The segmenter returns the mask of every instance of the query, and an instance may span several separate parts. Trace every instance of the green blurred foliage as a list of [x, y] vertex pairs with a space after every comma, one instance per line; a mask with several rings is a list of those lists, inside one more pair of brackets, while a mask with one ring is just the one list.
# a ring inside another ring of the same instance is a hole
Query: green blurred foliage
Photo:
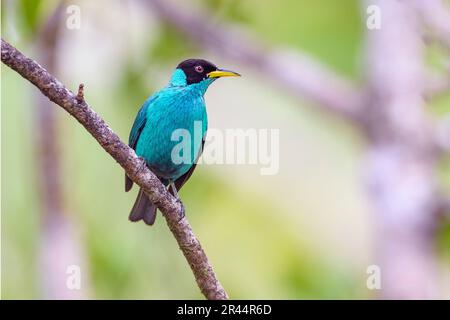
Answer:
[[165, 63], [174, 61], [178, 61], [180, 57], [198, 54], [200, 50], [190, 42], [186, 42], [179, 32], [175, 28], [171, 26], [166, 23], [162, 23], [160, 27], [160, 31], [157, 38], [153, 43], [149, 51], [149, 55], [152, 61]]
[[[255, 14], [250, 15], [253, 27], [268, 41], [304, 50], [341, 72], [354, 76], [358, 76], [358, 56], [361, 51], [363, 29], [361, 27], [359, 2], [352, 0], [333, 1], [323, 0], [287, 0], [282, 3], [272, 2], [262, 10], [256, 10]], [[259, 0], [244, 1], [249, 7], [254, 8], [258, 6]]]
[[253, 8], [249, 7], [249, 3], [247, 1], [233, 0], [212, 0], [208, 1], [200, 1], [210, 12], [214, 13], [215, 17], [231, 22], [236, 23], [246, 23], [250, 22], [251, 17]]
[[40, 19], [40, 15], [42, 7], [43, 2], [34, 0], [18, 0], [18, 8], [19, 12], [18, 16], [21, 17], [20, 22], [23, 27], [23, 29], [26, 33], [31, 35], [36, 33], [40, 25], [39, 23]]

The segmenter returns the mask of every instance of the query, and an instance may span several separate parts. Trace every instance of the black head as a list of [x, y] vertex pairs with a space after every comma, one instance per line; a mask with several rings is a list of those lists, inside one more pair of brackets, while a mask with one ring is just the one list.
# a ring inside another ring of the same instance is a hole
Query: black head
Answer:
[[182, 70], [186, 76], [186, 80], [188, 85], [190, 84], [197, 83], [207, 78], [209, 73], [218, 69], [215, 65], [205, 60], [201, 59], [188, 59], [182, 62], [176, 67]]

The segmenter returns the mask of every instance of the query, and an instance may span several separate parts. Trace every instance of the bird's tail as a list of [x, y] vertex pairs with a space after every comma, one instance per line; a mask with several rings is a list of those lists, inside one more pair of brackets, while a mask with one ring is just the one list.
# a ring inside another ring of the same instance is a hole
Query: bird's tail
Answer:
[[139, 192], [134, 205], [131, 211], [129, 216], [129, 220], [134, 222], [138, 221], [142, 219], [147, 225], [153, 225], [155, 221], [156, 217], [156, 213], [157, 207], [151, 202], [149, 198], [141, 188]]

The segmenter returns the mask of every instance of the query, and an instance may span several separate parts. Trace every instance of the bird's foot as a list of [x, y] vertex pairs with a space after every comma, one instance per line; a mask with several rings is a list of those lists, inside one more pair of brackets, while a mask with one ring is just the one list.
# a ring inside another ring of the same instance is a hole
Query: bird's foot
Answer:
[[178, 192], [174, 183], [172, 182], [170, 182], [169, 185], [169, 190], [171, 187], [174, 197], [179, 200], [180, 200], [180, 198], [178, 194]]
[[147, 165], [146, 162], [144, 158], [140, 156], [138, 156], [138, 158], [140, 162], [139, 171], [142, 171], [145, 167], [146, 169]]
[[180, 222], [185, 216], [185, 209], [184, 205], [180, 199], [178, 198], [177, 197], [177, 201], [180, 205], [181, 210], [179, 211], [178, 218], [178, 222]]

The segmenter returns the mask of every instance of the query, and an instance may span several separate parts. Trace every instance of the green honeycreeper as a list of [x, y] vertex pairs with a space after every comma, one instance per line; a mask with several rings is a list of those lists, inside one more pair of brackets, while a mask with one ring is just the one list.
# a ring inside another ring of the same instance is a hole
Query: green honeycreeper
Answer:
[[[129, 146], [134, 149], [137, 155], [142, 158], [149, 169], [155, 174], [174, 196], [178, 198], [178, 191], [191, 176], [196, 166], [196, 161], [201, 154], [207, 130], [207, 116], [204, 95], [210, 84], [220, 77], [231, 76], [240, 76], [238, 73], [217, 68], [214, 64], [202, 59], [189, 59], [180, 63], [173, 73], [168, 85], [148, 98], [138, 112], [129, 136]], [[141, 188], [129, 217], [130, 221], [138, 221], [142, 219], [147, 225], [152, 225], [156, 217], [156, 207]], [[173, 156], [174, 147], [180, 142], [173, 138], [173, 132], [181, 129], [189, 133], [191, 138], [189, 161], [174, 161]], [[196, 139], [194, 132], [194, 123], [201, 123], [201, 136]], [[133, 185], [133, 181], [125, 175], [125, 191], [129, 191]]]

